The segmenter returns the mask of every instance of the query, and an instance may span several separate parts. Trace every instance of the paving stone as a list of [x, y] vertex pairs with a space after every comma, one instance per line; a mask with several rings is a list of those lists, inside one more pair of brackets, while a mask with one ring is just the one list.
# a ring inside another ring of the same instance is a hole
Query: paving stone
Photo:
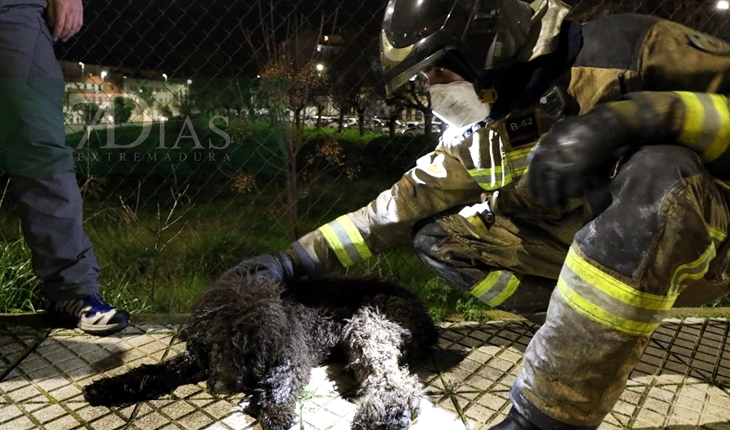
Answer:
[[134, 423], [136, 427], [147, 430], [155, 430], [169, 423], [169, 419], [154, 410], [153, 412], [135, 419]]
[[252, 424], [256, 422], [256, 419], [250, 416], [240, 412], [234, 412], [229, 416], [223, 419], [221, 422], [233, 430], [242, 430], [250, 428]]
[[110, 409], [103, 407], [95, 407], [89, 406], [81, 409], [75, 412], [81, 419], [87, 422], [92, 421], [111, 412], [108, 410]]
[[[160, 326], [152, 328], [131, 328], [116, 336], [95, 339], [76, 330], [55, 331], [0, 383], [0, 429], [36, 427], [24, 410], [37, 422], [54, 424], [54, 430], [81, 426], [70, 410], [89, 428], [173, 429], [254, 430], [261, 426], [238, 405], [243, 396], [213, 397], [202, 384], [180, 387], [173, 395], [112, 412], [108, 409], [88, 407], [81, 396], [81, 387], [103, 375], [118, 374], [140, 364], [157, 362], [165, 355], [172, 356], [185, 348], [169, 327]], [[730, 382], [730, 348], [725, 350], [724, 340], [730, 326], [727, 320], [686, 320], [678, 320], [657, 330], [619, 401], [599, 429], [641, 428], [645, 430], [666, 425], [670, 429], [690, 430], [688, 426], [701, 426], [705, 429], [722, 430], [730, 405], [730, 394], [711, 383]], [[469, 423], [471, 430], [486, 430], [501, 420], [509, 409], [508, 392], [520, 368], [525, 346], [535, 331], [534, 325], [517, 322], [491, 322], [480, 325], [474, 323], [444, 324], [441, 341], [465, 357], [439, 376], [435, 362], [417, 371], [432, 401], [424, 400], [422, 415], [412, 428], [416, 430], [456, 430], [466, 428], [458, 415], [456, 401]], [[312, 374], [311, 397], [305, 404], [304, 428], [315, 430], [347, 430], [357, 405], [339, 397], [336, 386], [353, 388], [352, 376], [333, 366], [331, 369], [319, 368]], [[6, 341], [0, 330], [0, 353], [17, 354], [25, 352], [22, 341]], [[136, 409], [135, 417], [127, 424], [123, 417], [131, 417]], [[10, 358], [2, 356], [0, 366]], [[1, 402], [17, 402], [21, 409], [12, 404]]]
[[0, 406], [0, 424], [13, 420], [24, 414], [16, 405], [12, 404], [8, 404]]
[[699, 412], [679, 407], [675, 403], [673, 412], [667, 423], [669, 426], [678, 425], [697, 425], [701, 415]]
[[11, 392], [7, 392], [6, 395], [14, 402], [20, 404], [25, 400], [38, 396], [40, 392], [37, 387], [33, 385], [29, 385]]
[[193, 413], [182, 418], [177, 420], [177, 424], [181, 425], [183, 427], [188, 430], [198, 430], [204, 428], [213, 423], [213, 419], [201, 411], [197, 411]]
[[341, 420], [341, 417], [325, 409], [319, 409], [312, 413], [308, 413], [304, 412], [301, 417], [303, 421], [313, 428], [316, 429], [326, 429], [335, 425], [339, 421]]
[[20, 430], [31, 429], [36, 427], [34, 423], [28, 418], [24, 416], [19, 417], [13, 420], [0, 425], [0, 430]]
[[53, 404], [48, 407], [35, 411], [33, 415], [40, 423], [44, 424], [57, 418], [62, 415], [66, 414], [66, 410], [61, 406], [57, 404]]
[[45, 423], [45, 427], [49, 429], [58, 430], [69, 430], [79, 426], [80, 423], [71, 415], [66, 415], [51, 422]]
[[125, 426], [125, 421], [113, 414], [108, 414], [103, 417], [99, 419], [88, 424], [87, 425], [96, 430], [113, 430]]
[[184, 401], [177, 401], [179, 402], [174, 402], [163, 408], [161, 411], [166, 415], [172, 419], [175, 420], [195, 410], [193, 406], [188, 403]]

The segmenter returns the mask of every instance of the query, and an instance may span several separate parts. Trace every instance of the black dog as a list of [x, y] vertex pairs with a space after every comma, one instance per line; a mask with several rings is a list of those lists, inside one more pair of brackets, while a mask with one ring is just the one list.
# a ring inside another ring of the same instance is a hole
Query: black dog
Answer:
[[417, 377], [409, 373], [407, 365], [427, 357], [437, 342], [438, 333], [425, 307], [417, 297], [400, 287], [383, 281], [362, 279], [327, 279], [315, 281], [301, 281], [285, 287], [274, 281], [258, 279], [232, 270], [225, 274], [208, 289], [194, 306], [190, 323], [181, 335], [186, 342], [186, 352], [156, 365], [143, 365], [125, 374], [98, 380], [84, 388], [84, 396], [91, 405], [119, 406], [146, 400], [172, 391], [179, 386], [206, 380], [210, 390], [217, 393], [248, 392], [260, 410], [259, 421], [265, 430], [286, 430], [295, 424], [297, 400], [309, 379], [312, 368], [325, 361], [336, 347], [342, 347], [359, 384], [359, 406], [352, 425], [353, 429], [406, 429], [418, 414], [422, 392]]

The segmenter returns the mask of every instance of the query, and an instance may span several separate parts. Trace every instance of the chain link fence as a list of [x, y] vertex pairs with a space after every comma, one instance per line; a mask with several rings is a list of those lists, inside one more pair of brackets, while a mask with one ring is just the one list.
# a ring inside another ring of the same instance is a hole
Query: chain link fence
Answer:
[[[107, 299], [136, 311], [183, 312], [212, 279], [244, 257], [285, 248], [293, 240], [337, 216], [361, 207], [389, 186], [423, 154], [435, 147], [443, 126], [431, 114], [427, 92], [415, 86], [397, 99], [386, 99], [378, 71], [378, 38], [385, 0], [334, 2], [327, 0], [186, 0], [168, 1], [132, 0], [125, 2], [89, 1], [85, 11], [86, 26], [74, 39], [55, 48], [66, 79], [65, 113], [68, 145], [74, 148], [86, 213], [86, 230], [94, 243], [102, 268], [101, 280]], [[574, 19], [582, 21], [612, 13], [637, 12], [669, 18], [725, 39], [730, 38], [729, 11], [719, 9], [716, 1], [670, 0], [582, 1], [571, 2]], [[354, 270], [389, 277], [418, 290], [440, 313], [455, 304], [469, 310], [467, 298], [456, 296], [406, 249], [375, 257]], [[5, 192], [0, 203], [0, 233], [6, 245], [20, 239], [11, 197]], [[18, 277], [14, 284], [27, 283], [27, 277]]]

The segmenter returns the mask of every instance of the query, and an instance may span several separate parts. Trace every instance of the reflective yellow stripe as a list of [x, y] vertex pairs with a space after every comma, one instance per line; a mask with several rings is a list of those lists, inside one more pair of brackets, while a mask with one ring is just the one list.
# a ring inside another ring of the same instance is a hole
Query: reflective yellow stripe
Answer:
[[511, 151], [506, 154], [507, 159], [511, 161], [516, 159], [525, 158], [531, 153], [535, 146], [531, 146], [531, 147], [521, 149], [513, 151]]
[[535, 146], [530, 147], [521, 149], [509, 152], [506, 154], [506, 158], [510, 164], [512, 179], [518, 178], [524, 175], [528, 168], [529, 163], [528, 158]]
[[495, 270], [491, 272], [481, 281], [474, 286], [470, 292], [471, 294], [492, 307], [497, 307], [514, 294], [519, 287], [520, 281], [512, 272], [508, 271]]
[[525, 167], [515, 168], [514, 171], [514, 176], [523, 176], [527, 171], [529, 166], [523, 166]]
[[700, 155], [703, 162], [708, 163], [714, 161], [719, 158], [722, 154], [726, 152], [730, 143], [730, 112], [728, 109], [726, 97], [718, 95], [712, 95], [712, 101], [715, 109], [719, 116], [717, 134], [708, 148]]
[[569, 252], [560, 274], [558, 282], [558, 290], [561, 296], [575, 311], [589, 319], [612, 330], [635, 336], [649, 336], [658, 326], [673, 304], [677, 296], [667, 297], [641, 292], [594, 266], [580, 255], [576, 248], [572, 247]]
[[494, 286], [498, 280], [502, 273], [502, 271], [492, 271], [481, 281], [474, 286], [471, 291], [471, 294], [476, 297], [482, 296]]
[[709, 268], [710, 263], [716, 255], [715, 243], [711, 242], [707, 249], [702, 253], [698, 259], [680, 266], [675, 270], [670, 283], [670, 292], [676, 294], [679, 290], [685, 280], [695, 280], [703, 278]]
[[319, 228], [330, 247], [335, 253], [343, 267], [348, 267], [373, 256], [360, 232], [352, 220], [346, 214], [329, 223]]
[[492, 177], [498, 175], [502, 175], [503, 171], [502, 166], [495, 166], [497, 167], [486, 169], [472, 169], [467, 171], [472, 177], [477, 178], [488, 177]]
[[500, 305], [515, 293], [519, 286], [520, 282], [518, 278], [512, 274], [508, 283], [502, 292], [496, 297], [492, 300], [487, 303], [489, 306], [496, 307]]
[[335, 253], [343, 267], [348, 267], [353, 265], [354, 263], [342, 245], [337, 235], [332, 227], [328, 224], [327, 224], [320, 227], [319, 229], [324, 236], [330, 247]]
[[631, 320], [614, 314], [587, 300], [575, 291], [569, 287], [567, 283], [561, 277], [558, 281], [558, 289], [566, 303], [578, 313], [595, 322], [616, 331], [635, 336], [650, 336], [659, 326], [661, 322], [640, 322]]
[[675, 92], [682, 100], [685, 106], [685, 119], [679, 139], [680, 143], [687, 145], [699, 153], [703, 162], [708, 163], [716, 160], [727, 151], [730, 144], [730, 113], [728, 109], [726, 97], [718, 94], [700, 94], [688, 92]]
[[666, 310], [671, 309], [676, 299], [676, 295], [672, 296], [663, 296], [639, 291], [593, 266], [576, 254], [576, 252], [571, 248], [566, 259], [565, 264], [578, 276], [593, 287], [599, 290], [603, 293], [621, 302], [635, 307], [640, 309], [653, 310]]
[[702, 134], [704, 126], [705, 116], [705, 109], [697, 94], [689, 92], [675, 92], [681, 98], [685, 105], [685, 119], [679, 139], [680, 142], [687, 144], [694, 144]]
[[497, 166], [491, 169], [472, 169], [467, 171], [473, 179], [477, 182], [482, 189], [489, 191], [495, 190], [504, 187], [512, 182], [512, 175], [509, 171], [505, 174], [502, 166]]
[[357, 227], [354, 223], [349, 217], [345, 215], [340, 217], [337, 219], [343, 226], [349, 237], [351, 242], [355, 247], [363, 260], [371, 257], [372, 253], [371, 252], [365, 243], [365, 241]]
[[723, 242], [727, 237], [727, 233], [721, 230], [710, 225], [707, 225], [707, 227], [708, 231], [712, 238], [718, 241], [719, 242]]

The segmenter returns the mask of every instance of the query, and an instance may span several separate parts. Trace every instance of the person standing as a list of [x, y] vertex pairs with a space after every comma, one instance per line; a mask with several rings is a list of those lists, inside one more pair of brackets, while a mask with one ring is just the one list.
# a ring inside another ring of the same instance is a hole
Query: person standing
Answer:
[[9, 174], [17, 198], [23, 236], [32, 253], [32, 269], [41, 282], [41, 292], [47, 301], [45, 316], [52, 324], [72, 323], [85, 332], [96, 335], [105, 335], [124, 329], [130, 322], [130, 314], [105, 302], [99, 294], [99, 268], [91, 242], [83, 230], [82, 217], [82, 199], [75, 176], [72, 151], [66, 145], [63, 113], [64, 79], [53, 49], [54, 42], [70, 40], [83, 26], [83, 5], [81, 0], [0, 0], [0, 120], [0, 170]]

